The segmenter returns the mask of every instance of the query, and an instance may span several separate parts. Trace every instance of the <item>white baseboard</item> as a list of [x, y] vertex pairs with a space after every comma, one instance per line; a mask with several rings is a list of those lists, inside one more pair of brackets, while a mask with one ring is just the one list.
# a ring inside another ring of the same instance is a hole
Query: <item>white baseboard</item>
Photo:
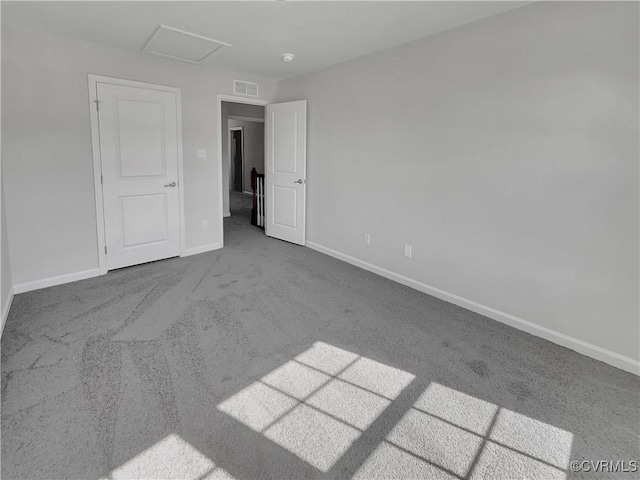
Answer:
[[307, 241], [305, 245], [310, 248], [407, 286], [488, 317], [500, 322], [568, 348], [582, 354], [601, 361], [636, 375], [640, 375], [640, 362], [633, 359], [547, 328], [490, 307], [428, 285], [380, 267], [313, 242]]
[[11, 288], [8, 295], [7, 299], [5, 303], [2, 307], [0, 331], [0, 336], [1, 338], [4, 328], [11, 306], [14, 295], [14, 288]]
[[[52, 277], [46, 278], [29, 282], [21, 283], [14, 285], [12, 291], [16, 294], [24, 293], [35, 290], [68, 283], [95, 277], [101, 275], [100, 270], [98, 268]], [[184, 257], [222, 248], [222, 243], [218, 242], [188, 249], [179, 256]]]
[[230, 210], [229, 212], [225, 212], [223, 215], [223, 217], [230, 217], [231, 215]]
[[249, 196], [253, 196], [253, 192], [249, 191], [243, 191], [242, 193], [245, 195]]
[[210, 251], [215, 250], [222, 248], [222, 243], [218, 242], [217, 243], [213, 243], [197, 247], [190, 248], [185, 250], [181, 255], [181, 257], [185, 257]]
[[63, 284], [77, 281], [99, 276], [100, 272], [98, 268], [66, 274], [18, 284], [14, 285], [14, 290], [15, 294], [18, 294], [40, 289]]

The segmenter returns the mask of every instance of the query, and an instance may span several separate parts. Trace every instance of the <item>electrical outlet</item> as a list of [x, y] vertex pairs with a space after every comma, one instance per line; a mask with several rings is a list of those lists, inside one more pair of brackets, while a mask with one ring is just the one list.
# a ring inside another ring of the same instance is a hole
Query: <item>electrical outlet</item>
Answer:
[[369, 233], [365, 233], [363, 238], [364, 244], [369, 245], [370, 245], [371, 239], [371, 237]]
[[201, 222], [201, 226], [202, 230], [208, 230], [208, 221], [204, 220]]
[[197, 158], [201, 159], [206, 158], [207, 154], [207, 151], [203, 149], [198, 149], [197, 152]]
[[412, 246], [410, 245], [405, 244], [404, 247], [404, 256], [410, 258], [412, 258]]

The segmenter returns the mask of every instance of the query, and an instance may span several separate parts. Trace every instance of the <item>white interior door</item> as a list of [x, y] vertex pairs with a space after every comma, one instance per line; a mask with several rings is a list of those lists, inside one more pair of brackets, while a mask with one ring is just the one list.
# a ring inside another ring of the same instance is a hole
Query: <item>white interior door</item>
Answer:
[[107, 270], [180, 255], [180, 206], [178, 178], [178, 150], [177, 99], [175, 93], [157, 90], [101, 83], [97, 83], [100, 147], [102, 171]]
[[267, 105], [265, 123], [265, 198], [266, 220], [265, 229], [266, 235], [301, 245], [305, 245], [306, 172], [306, 100]]

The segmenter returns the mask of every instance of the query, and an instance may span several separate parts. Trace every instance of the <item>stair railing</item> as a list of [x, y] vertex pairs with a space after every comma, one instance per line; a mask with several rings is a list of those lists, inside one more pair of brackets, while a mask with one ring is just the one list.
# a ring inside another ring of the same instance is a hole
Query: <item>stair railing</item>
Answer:
[[251, 224], [263, 229], [265, 224], [264, 178], [264, 174], [258, 174], [254, 166], [251, 171], [251, 185], [253, 193], [253, 202], [251, 218]]

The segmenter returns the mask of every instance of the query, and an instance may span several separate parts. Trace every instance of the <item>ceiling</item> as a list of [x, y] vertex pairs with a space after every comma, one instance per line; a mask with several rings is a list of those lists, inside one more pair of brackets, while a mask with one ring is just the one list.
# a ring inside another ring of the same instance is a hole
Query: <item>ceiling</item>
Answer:
[[[262, 1], [239, 1], [82, 1], [2, 2], [2, 25], [30, 31], [41, 31], [133, 51], [140, 51], [161, 24], [232, 44], [230, 48], [207, 60], [207, 67], [277, 80], [290, 77], [410, 41], [523, 6], [533, 2], [487, 1]], [[280, 56], [285, 53], [295, 53], [295, 61], [284, 63]]]

